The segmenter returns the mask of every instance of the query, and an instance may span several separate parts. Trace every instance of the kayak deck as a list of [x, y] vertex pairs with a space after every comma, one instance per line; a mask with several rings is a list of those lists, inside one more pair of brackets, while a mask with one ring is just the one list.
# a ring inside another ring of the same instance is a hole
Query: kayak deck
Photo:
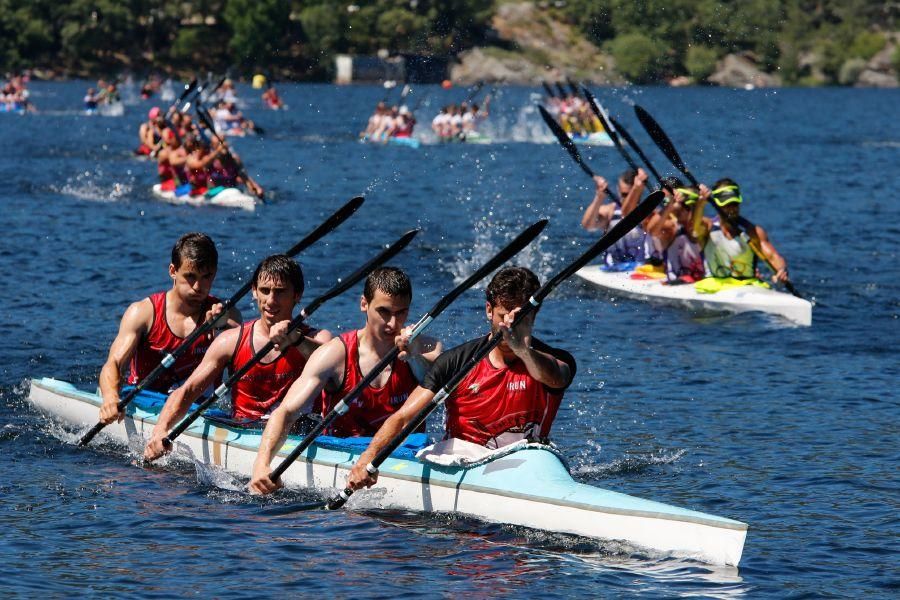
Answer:
[[211, 197], [203, 195], [197, 196], [192, 196], [188, 194], [176, 195], [174, 191], [163, 191], [160, 184], [155, 184], [152, 189], [153, 195], [161, 200], [174, 205], [210, 206], [239, 209], [249, 211], [254, 211], [258, 202], [256, 198], [243, 192], [236, 188], [227, 188]]
[[[357, 506], [466, 514], [484, 520], [600, 539], [621, 541], [638, 548], [693, 558], [716, 564], [737, 565], [742, 552], [747, 526], [737, 521], [677, 507], [575, 482], [559, 456], [545, 446], [531, 445], [502, 454], [482, 464], [465, 467], [436, 465], [414, 458], [415, 444], [408, 444], [381, 466], [378, 486], [367, 492], [356, 494], [350, 502]], [[176, 451], [190, 454], [195, 460], [217, 466], [248, 478], [262, 434], [260, 430], [229, 428], [201, 418], [176, 440]], [[367, 439], [320, 438], [283, 474], [285, 485], [319, 489], [342, 488], [348, 472], [366, 446]], [[46, 378], [32, 381], [29, 399], [37, 408], [74, 427], [85, 427], [96, 422], [100, 399], [96, 394], [82, 391], [65, 382]], [[159, 408], [141, 408], [131, 404], [124, 422], [104, 428], [104, 435], [126, 442], [132, 437], [149, 438]], [[303, 438], [291, 435], [279, 454], [283, 458]]]
[[581, 268], [575, 275], [596, 286], [634, 299], [657, 301], [678, 305], [695, 310], [738, 313], [749, 312], [761, 312], [776, 315], [801, 326], [810, 326], [812, 321], [812, 304], [808, 301], [780, 291], [751, 285], [735, 287], [714, 293], [699, 293], [692, 284], [672, 285], [664, 284], [665, 280], [648, 278], [632, 278], [632, 272], [607, 271], [601, 265], [592, 265]]

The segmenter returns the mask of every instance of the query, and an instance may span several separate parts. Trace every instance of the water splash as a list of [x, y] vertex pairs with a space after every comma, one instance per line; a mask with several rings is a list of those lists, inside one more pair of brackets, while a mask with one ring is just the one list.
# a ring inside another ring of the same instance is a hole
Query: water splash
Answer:
[[599, 444], [589, 440], [587, 445], [591, 447], [581, 452], [573, 464], [572, 474], [577, 477], [596, 476], [606, 477], [625, 474], [641, 473], [655, 466], [673, 464], [686, 454], [686, 449], [680, 449], [673, 451], [667, 451], [660, 449], [647, 453], [638, 453], [619, 458], [607, 463], [596, 464], [592, 462], [599, 451]]
[[132, 175], [130, 169], [126, 172], [128, 176], [125, 182], [112, 182], [104, 181], [106, 177], [104, 172], [99, 168], [92, 171], [85, 171], [67, 179], [63, 186], [51, 185], [50, 189], [55, 192], [85, 200], [97, 202], [114, 202], [118, 201], [132, 192], [135, 179]]

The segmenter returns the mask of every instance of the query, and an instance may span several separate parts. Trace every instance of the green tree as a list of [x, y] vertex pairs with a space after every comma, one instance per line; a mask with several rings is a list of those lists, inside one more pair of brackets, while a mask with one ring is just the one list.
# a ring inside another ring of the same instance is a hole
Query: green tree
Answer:
[[231, 32], [231, 37], [228, 43], [228, 47], [235, 62], [248, 66], [268, 66], [276, 55], [285, 48], [290, 12], [289, 0], [226, 0], [222, 14], [224, 20]]
[[715, 49], [706, 46], [698, 45], [689, 47], [686, 55], [684, 64], [689, 75], [697, 82], [703, 82], [715, 71], [718, 55]]
[[639, 33], [630, 33], [618, 36], [610, 42], [609, 49], [615, 60], [618, 71], [634, 83], [647, 83], [658, 81], [666, 71], [668, 60], [666, 55], [667, 49], [665, 45], [658, 41]]

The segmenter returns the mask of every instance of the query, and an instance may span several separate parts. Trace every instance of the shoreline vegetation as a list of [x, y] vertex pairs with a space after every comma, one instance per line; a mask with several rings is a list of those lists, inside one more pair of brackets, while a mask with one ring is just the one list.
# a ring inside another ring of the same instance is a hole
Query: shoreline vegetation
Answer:
[[900, 70], [900, 4], [871, 0], [634, 0], [564, 0], [536, 2], [473, 0], [359, 0], [337, 3], [327, 0], [206, 0], [187, 2], [164, 0], [0, 0], [0, 73], [15, 73], [29, 68], [37, 78], [54, 79], [107, 76], [125, 73], [182, 76], [200, 71], [228, 72], [239, 78], [262, 72], [274, 80], [333, 81], [336, 54], [368, 56], [415, 55], [449, 59], [447, 77], [457, 83], [486, 82], [535, 85], [543, 81], [570, 78], [599, 84], [721, 85], [730, 87], [833, 86], [897, 87]]

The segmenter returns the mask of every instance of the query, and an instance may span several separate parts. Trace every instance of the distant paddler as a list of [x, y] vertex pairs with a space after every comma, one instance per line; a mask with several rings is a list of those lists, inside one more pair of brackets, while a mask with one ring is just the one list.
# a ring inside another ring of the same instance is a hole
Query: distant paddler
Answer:
[[[693, 209], [693, 234], [699, 245], [703, 248], [708, 270], [712, 277], [742, 280], [759, 278], [756, 255], [751, 247], [751, 243], [756, 244], [775, 271], [772, 282], [789, 283], [788, 264], [771, 242], [766, 231], [740, 215], [740, 210], [743, 200], [740, 188], [736, 182], [728, 178], [717, 180], [711, 191], [706, 185], [700, 185], [698, 199]], [[724, 222], [717, 216], [713, 218], [704, 217], [703, 211], [710, 197], [731, 222], [741, 227], [743, 231], [732, 228], [729, 222]]]
[[396, 359], [375, 378], [350, 405], [349, 412], [336, 418], [324, 434], [342, 437], [372, 436], [386, 419], [399, 410], [409, 395], [424, 378], [428, 370], [441, 351], [441, 343], [422, 335], [409, 344], [410, 329], [405, 327], [412, 299], [412, 285], [408, 276], [400, 269], [393, 267], [380, 267], [367, 276], [360, 302], [360, 310], [365, 316], [365, 326], [344, 333], [323, 345], [312, 354], [302, 374], [291, 387], [280, 406], [273, 412], [266, 426], [254, 466], [250, 490], [256, 493], [270, 493], [281, 487], [281, 482], [270, 480], [270, 461], [285, 441], [289, 431], [302, 414], [316, 410], [324, 416], [351, 392], [364, 377], [397, 346], [404, 348]]
[[[606, 232], [634, 210], [640, 201], [646, 186], [647, 173], [641, 168], [636, 170], [628, 169], [621, 174], [617, 181], [618, 197], [609, 195], [608, 181], [600, 176], [594, 176], [595, 192], [593, 199], [583, 213], [581, 224], [584, 229], [590, 232]], [[604, 260], [605, 264], [612, 269], [631, 269], [647, 261], [650, 242], [642, 224], [632, 230], [620, 239], [605, 253]]]
[[283, 397], [302, 371], [313, 351], [333, 336], [327, 331], [305, 327], [301, 333], [289, 331], [287, 327], [292, 318], [292, 313], [304, 290], [303, 275], [299, 264], [287, 255], [273, 255], [260, 262], [253, 275], [252, 292], [261, 316], [222, 333], [209, 345], [199, 364], [183, 384], [169, 396], [160, 414], [144, 453], [146, 460], [153, 460], [171, 450], [163, 441], [172, 429], [187, 413], [192, 403], [219, 381], [226, 368], [234, 374], [253, 358], [256, 351], [272, 341], [277, 345], [262, 360], [256, 363], [231, 389], [232, 406], [231, 417], [237, 420], [258, 420], [266, 416]]
[[152, 107], [148, 113], [148, 120], [141, 124], [139, 131], [140, 144], [134, 153], [139, 156], [155, 156], [162, 147], [163, 143], [163, 132], [165, 128], [165, 119], [159, 107]]
[[[107, 360], [101, 371], [99, 381], [100, 392], [103, 402], [100, 412], [100, 422], [106, 424], [122, 419], [124, 415], [118, 408], [123, 371], [129, 365], [128, 385], [135, 385], [144, 379], [198, 327], [221, 313], [222, 305], [210, 292], [217, 270], [218, 254], [214, 243], [207, 235], [200, 233], [188, 233], [179, 238], [172, 249], [168, 272], [173, 285], [168, 291], [158, 292], [129, 306], [121, 320], [118, 333], [110, 348]], [[179, 356], [166, 373], [156, 379], [147, 389], [167, 394], [189, 375], [200, 362], [213, 338], [211, 333], [196, 340], [188, 351]], [[226, 315], [220, 315], [217, 324], [220, 328], [237, 326], [240, 322], [240, 313], [234, 309]]]

